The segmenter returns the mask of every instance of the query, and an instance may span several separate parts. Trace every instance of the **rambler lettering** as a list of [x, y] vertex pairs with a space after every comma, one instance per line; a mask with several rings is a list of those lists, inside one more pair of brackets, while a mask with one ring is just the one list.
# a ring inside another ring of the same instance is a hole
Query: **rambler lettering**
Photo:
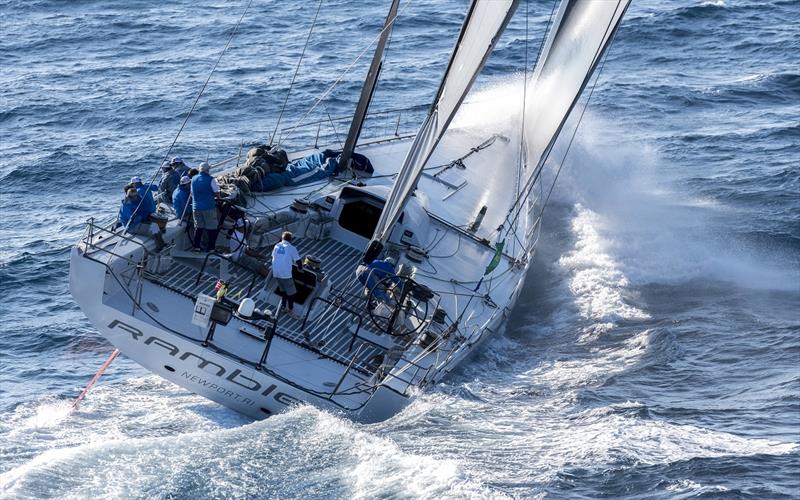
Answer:
[[[144, 345], [162, 348], [170, 357], [175, 357], [181, 361], [186, 361], [193, 357], [197, 362], [197, 367], [207, 373], [248, 390], [260, 393], [261, 397], [271, 395], [274, 400], [283, 405], [289, 405], [302, 403], [302, 401], [284, 392], [273, 392], [279, 387], [273, 383], [265, 387], [259, 382], [242, 374], [241, 370], [237, 368], [226, 376], [227, 370], [221, 365], [206, 359], [190, 351], [186, 351], [180, 354], [180, 350], [177, 346], [158, 337], [150, 335], [143, 341]], [[253, 405], [254, 401], [226, 388], [184, 370], [182, 376], [187, 379], [210, 390], [214, 391], [247, 405]], [[119, 320], [114, 320], [108, 326], [109, 330], [117, 328], [131, 335], [133, 340], [140, 341], [144, 336], [142, 331]]]
[[182, 354], [179, 359], [184, 361], [190, 357], [196, 358], [200, 361], [198, 364], [198, 368], [205, 370], [206, 366], [213, 365], [217, 370], [216, 376], [221, 377], [225, 374], [225, 368], [220, 365], [213, 362], [207, 360], [193, 353], [187, 351]]
[[118, 327], [123, 330], [131, 334], [134, 340], [138, 340], [143, 334], [141, 331], [126, 324], [117, 320], [111, 322], [108, 327], [112, 329]]

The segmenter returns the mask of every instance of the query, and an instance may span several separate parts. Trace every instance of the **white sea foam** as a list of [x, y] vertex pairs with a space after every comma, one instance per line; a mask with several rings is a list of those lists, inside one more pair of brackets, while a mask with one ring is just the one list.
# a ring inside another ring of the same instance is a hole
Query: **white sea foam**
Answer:
[[730, 490], [722, 485], [703, 485], [694, 481], [688, 480], [681, 480], [676, 482], [671, 483], [666, 486], [666, 490], [675, 493], [689, 493], [696, 495], [707, 493], [711, 494], [716, 493], [723, 493]]
[[[636, 284], [652, 282], [672, 283], [695, 279], [709, 279], [728, 282], [747, 288], [764, 289], [797, 290], [798, 276], [796, 269], [787, 269], [786, 257], [761, 249], [757, 252], [726, 232], [727, 224], [734, 224], [737, 214], [720, 202], [691, 196], [674, 188], [669, 181], [670, 173], [654, 151], [645, 145], [627, 143], [620, 139], [626, 135], [610, 124], [588, 113], [581, 125], [576, 142], [567, 157], [555, 194], [562, 203], [579, 203], [579, 224], [582, 212], [590, 234], [594, 232], [604, 245], [602, 252], [615, 260], [618, 271]], [[553, 158], [562, 158], [555, 152]]]
[[49, 400], [36, 407], [32, 415], [23, 417], [23, 419], [14, 430], [27, 431], [38, 429], [52, 428], [62, 423], [69, 415], [72, 411], [72, 406], [71, 402], [63, 400]]
[[[390, 494], [408, 497], [464, 498], [494, 496], [481, 483], [465, 478], [457, 461], [438, 458], [429, 453], [408, 453], [390, 439], [364, 430], [353, 424], [310, 407], [300, 407], [263, 421], [230, 428], [211, 428], [161, 436], [137, 438], [127, 437], [46, 450], [31, 459], [0, 475], [0, 496], [26, 496], [34, 493], [69, 498], [92, 496], [116, 497], [169, 495], [173, 491], [187, 492], [198, 486], [206, 494], [223, 493], [237, 497], [250, 497], [255, 495], [328, 496], [367, 498]], [[167, 421], [175, 414], [165, 411], [158, 416]], [[72, 433], [81, 433], [81, 428], [73, 428]]]
[[600, 216], [578, 204], [576, 208], [576, 215], [572, 222], [572, 230], [576, 237], [575, 249], [560, 258], [559, 264], [571, 274], [569, 287], [575, 298], [581, 317], [592, 320], [593, 324], [584, 330], [584, 336], [579, 340], [583, 342], [614, 327], [617, 319], [648, 319], [650, 314], [626, 302], [624, 295], [625, 290], [629, 285], [629, 281], [607, 250], [607, 243], [600, 236], [597, 229], [600, 224]]

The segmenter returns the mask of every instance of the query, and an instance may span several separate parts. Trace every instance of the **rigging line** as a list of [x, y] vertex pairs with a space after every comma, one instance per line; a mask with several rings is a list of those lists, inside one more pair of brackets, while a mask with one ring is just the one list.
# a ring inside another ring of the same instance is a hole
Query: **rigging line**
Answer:
[[344, 148], [344, 146], [339, 136], [338, 132], [327, 108], [327, 106], [323, 105], [323, 107], [328, 118], [332, 129], [336, 138], [336, 141], [340, 143], [340, 147]]
[[422, 248], [429, 252], [432, 248], [431, 246], [434, 245], [439, 234], [442, 230], [438, 228], [434, 228], [435, 232], [434, 236], [431, 238], [430, 242], [423, 245], [420, 247]]
[[291, 90], [295, 82], [303, 59], [315, 26], [317, 21], [318, 15], [320, 11], [323, 0], [319, 0], [318, 5], [301, 54], [299, 59], [289, 87], [286, 93], [285, 99], [278, 117], [274, 130], [270, 139], [269, 144], [272, 145], [283, 115], [287, 105]]
[[[529, 0], [526, 4], [526, 47], [525, 56], [526, 60], [525, 73], [525, 80], [523, 84], [523, 98], [522, 121], [522, 129], [520, 139], [521, 142], [520, 147], [522, 149], [524, 143], [526, 102], [528, 82], [527, 81], [527, 66], [528, 48], [527, 44], [528, 36], [528, 16]], [[552, 28], [553, 17], [556, 11], [558, 0], [554, 0], [551, 8], [551, 12], [549, 16], [548, 21], [543, 37], [538, 49], [535, 61], [534, 66], [538, 65], [549, 33]], [[515, 203], [510, 207], [504, 223], [508, 221], [508, 217], [514, 209], [516, 204], [519, 199], [520, 191], [517, 191], [517, 195]], [[523, 159], [527, 165], [527, 154]], [[523, 191], [529, 187], [525, 186]]]
[[[518, 152], [518, 158], [517, 175], [515, 185], [515, 199], [519, 197], [523, 176], [523, 172], [527, 167], [527, 150], [525, 136], [525, 132], [527, 97], [529, 53], [529, 28], [530, 0], [525, 0], [525, 34], [524, 67], [521, 119]], [[525, 248], [525, 246], [518, 236], [514, 228], [514, 239], [511, 244], [510, 253], [515, 254], [518, 243], [521, 248]], [[540, 54], [546, 38], [546, 34], [539, 50]], [[551, 17], [553, 11], [551, 9]], [[537, 62], [539, 56], [537, 54]]]
[[534, 64], [534, 66], [538, 64], [548, 35], [552, 27], [552, 20], [555, 13], [558, 2], [558, 0], [554, 0], [553, 4], [546, 28], [542, 39], [542, 43], [540, 44]]
[[[515, 224], [519, 217], [522, 211], [522, 204], [526, 202], [536, 181], [540, 176], [554, 148], [555, 140], [543, 155], [538, 164], [540, 166], [528, 182], [524, 190], [525, 194], [521, 199], [517, 198], [508, 213], [504, 222], [506, 222], [516, 208], [516, 213], [511, 225]], [[598, 73], [595, 78], [595, 83], [592, 88], [579, 118], [575, 131], [576, 132], [585, 111], [588, 106], [589, 100], [592, 94], [597, 81]], [[607, 26], [604, 35], [604, 39], [614, 22], [614, 18], [621, 3], [618, 2], [614, 12]], [[597, 49], [595, 53], [595, 59], [603, 50], [602, 43]], [[611, 39], [608, 44], [609, 49], [614, 40]], [[602, 58], [601, 64], [604, 65], [606, 59]]]
[[[529, 10], [530, 0], [526, 0], [525, 35], [525, 58], [523, 88], [523, 100], [520, 139], [520, 150], [521, 160], [520, 168], [527, 165], [527, 156], [525, 148], [525, 131], [528, 83], [528, 68], [529, 46]], [[555, 13], [558, 0], [554, 0], [545, 30], [534, 61], [534, 68], [539, 62], [545, 44], [552, 25], [553, 17]], [[518, 185], [517, 188], [517, 199], [520, 193]], [[518, 182], [522, 179], [518, 172]], [[509, 213], [513, 210], [514, 205], [509, 209]]]
[[[196, 98], [190, 110], [184, 120], [172, 143], [169, 148], [162, 161], [166, 161], [173, 148], [186, 125], [192, 113], [196, 107], [210, 80], [217, 68], [224, 54], [225, 54], [238, 30], [241, 23], [251, 5], [253, 0], [249, 0], [248, 4], [237, 22], [228, 40], [219, 55], [206, 80]], [[154, 175], [152, 180], [156, 179]]]
[[[422, 247], [426, 253], [429, 253], [436, 248], [447, 235], [447, 231], [438, 228], [434, 228], [436, 232], [430, 244]], [[443, 234], [439, 237], [440, 232]]]
[[[312, 106], [294, 125], [287, 129], [287, 132], [292, 132], [299, 127], [302, 123], [317, 107], [321, 102], [327, 98], [334, 89], [349, 72], [353, 67], [364, 55], [380, 38], [386, 29], [391, 29], [398, 18], [412, 2], [410, 1], [404, 5], [391, 22], [387, 23], [384, 27], [378, 34], [344, 70], [340, 75], [329, 87], [315, 102]], [[287, 134], [286, 141], [290, 135]]]
[[[457, 245], [455, 250], [451, 254], [447, 255], [428, 255], [429, 259], [434, 258], [438, 258], [445, 259], [453, 257], [458, 254], [461, 248], [462, 237], [461, 233], [457, 233]], [[429, 251], [434, 250], [431, 248]]]
[[[526, 0], [526, 36], [525, 59], [526, 63], [524, 68], [525, 74], [523, 84], [523, 98], [522, 121], [522, 128], [520, 136], [520, 148], [522, 148], [524, 141], [525, 112], [528, 82], [527, 81], [528, 57], [529, 30], [528, 26], [529, 16], [529, 0]], [[545, 30], [534, 61], [534, 68], [539, 62], [545, 44], [552, 25], [553, 17], [556, 11], [558, 0], [554, 0], [552, 5], [551, 10]], [[513, 211], [516, 205], [516, 200], [509, 209], [504, 222], [508, 222], [508, 217]], [[489, 236], [494, 236], [502, 231], [502, 225]], [[515, 199], [518, 200], [520, 192], [517, 186], [517, 194]], [[524, 163], [527, 164], [527, 154], [523, 159]]]
[[519, 149], [519, 159], [517, 171], [517, 176], [515, 188], [515, 198], [519, 197], [520, 193], [520, 187], [522, 176], [522, 171], [527, 165], [527, 157], [525, 149], [525, 131], [526, 109], [527, 97], [528, 63], [529, 35], [529, 10], [530, 0], [526, 0], [525, 25], [525, 40], [524, 63], [523, 91], [522, 100]]

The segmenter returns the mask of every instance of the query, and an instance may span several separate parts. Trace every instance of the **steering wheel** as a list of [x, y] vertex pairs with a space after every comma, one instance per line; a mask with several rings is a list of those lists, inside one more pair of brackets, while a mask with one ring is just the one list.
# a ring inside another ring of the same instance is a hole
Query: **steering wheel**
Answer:
[[414, 281], [411, 278], [391, 275], [385, 277], [376, 283], [369, 291], [367, 299], [367, 305], [371, 321], [379, 331], [397, 337], [402, 337], [416, 333], [425, 325], [429, 310], [428, 301], [435, 295], [429, 288]]

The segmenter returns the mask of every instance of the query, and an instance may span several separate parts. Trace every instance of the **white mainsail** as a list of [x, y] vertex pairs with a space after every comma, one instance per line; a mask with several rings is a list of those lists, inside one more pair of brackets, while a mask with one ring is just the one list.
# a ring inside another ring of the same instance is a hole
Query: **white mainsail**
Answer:
[[399, 172], [373, 235], [373, 240], [381, 243], [385, 241], [403, 209], [406, 201], [416, 187], [424, 166], [446, 130], [470, 88], [492, 51], [498, 39], [516, 10], [519, 0], [473, 0], [468, 11], [456, 45], [429, 114], [418, 132]]
[[535, 161], [538, 168], [557, 138], [560, 131], [601, 59], [621, 20], [630, 0], [563, 0], [560, 6], [544, 46], [538, 63], [528, 83], [528, 95], [526, 101], [525, 145], [527, 157]]

